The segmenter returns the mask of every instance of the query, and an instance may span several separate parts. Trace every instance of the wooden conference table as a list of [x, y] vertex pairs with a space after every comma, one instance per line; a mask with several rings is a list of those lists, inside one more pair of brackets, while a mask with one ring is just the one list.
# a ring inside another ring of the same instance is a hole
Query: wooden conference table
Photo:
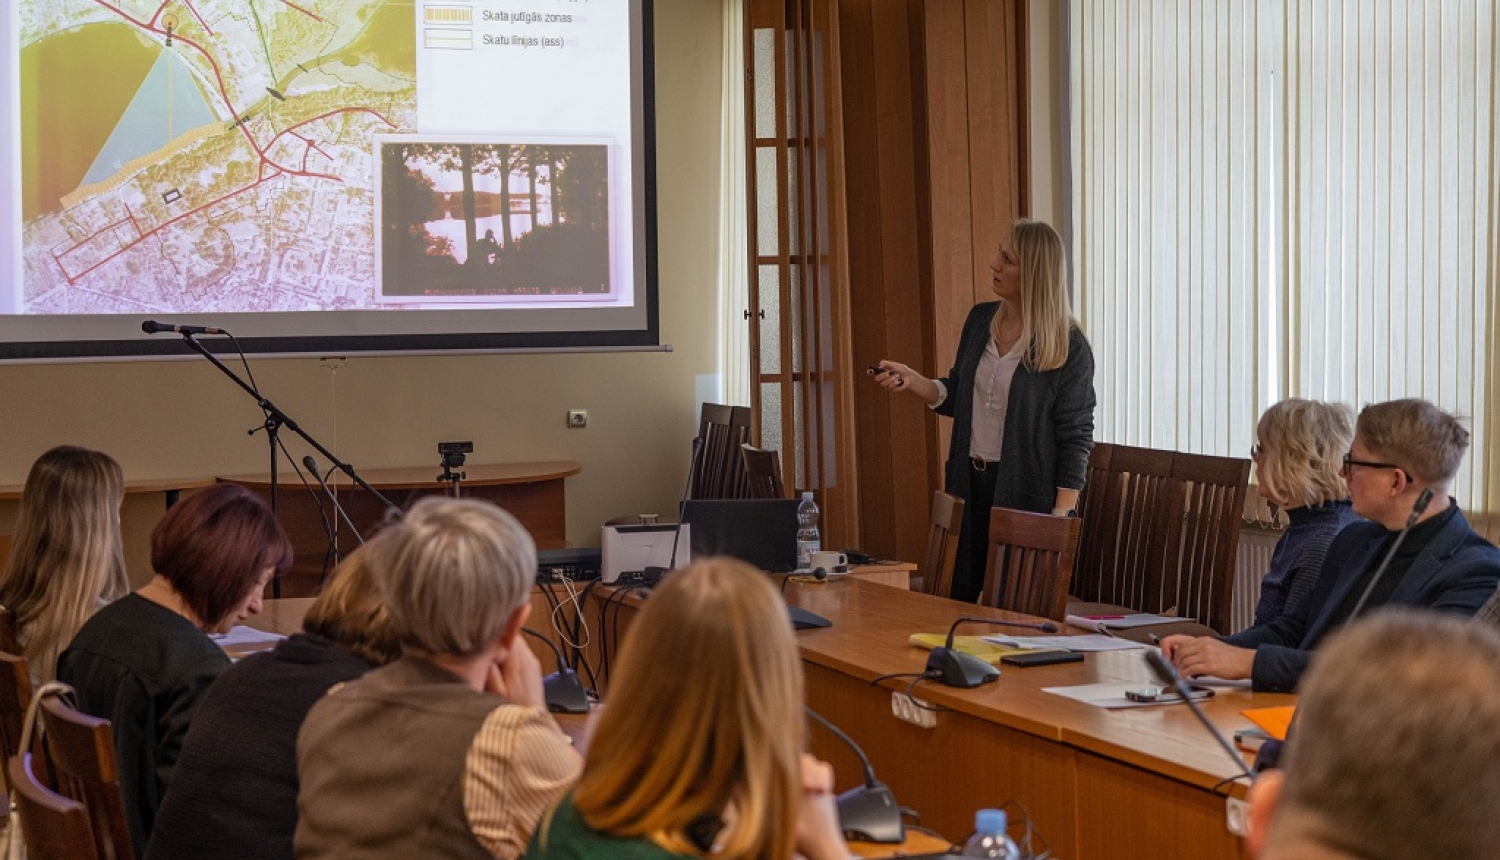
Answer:
[[[891, 709], [892, 692], [906, 690], [907, 677], [870, 684], [878, 675], [921, 672], [928, 652], [906, 643], [911, 632], [943, 632], [961, 614], [1022, 620], [1026, 617], [851, 579], [838, 582], [788, 587], [788, 601], [832, 620], [833, 627], [797, 633], [805, 670], [808, 705], [852, 736], [869, 755], [878, 778], [891, 787], [898, 802], [919, 811], [924, 825], [957, 840], [972, 830], [973, 810], [1014, 800], [1023, 805], [1056, 857], [1081, 860], [1241, 858], [1247, 856], [1242, 840], [1226, 829], [1226, 795], [1244, 798], [1244, 781], [1225, 783], [1237, 770], [1183, 704], [1110, 711], [1045, 692], [1042, 688], [1104, 682], [1153, 683], [1140, 650], [1092, 653], [1081, 663], [1025, 668], [1004, 667], [998, 682], [965, 691], [923, 682], [914, 690], [921, 699], [944, 708], [933, 729], [898, 721]], [[1227, 735], [1252, 725], [1240, 710], [1293, 703], [1290, 695], [1254, 694], [1245, 689], [1221, 689], [1204, 706], [1211, 720]], [[813, 752], [834, 764], [840, 786], [854, 785], [862, 778], [857, 760], [847, 748], [815, 727], [809, 731]], [[629, 596], [617, 612], [619, 630], [595, 631], [602, 641], [614, 645], [640, 601]], [[610, 589], [600, 588], [589, 599], [609, 602]], [[980, 624], [959, 632], [985, 633]]]

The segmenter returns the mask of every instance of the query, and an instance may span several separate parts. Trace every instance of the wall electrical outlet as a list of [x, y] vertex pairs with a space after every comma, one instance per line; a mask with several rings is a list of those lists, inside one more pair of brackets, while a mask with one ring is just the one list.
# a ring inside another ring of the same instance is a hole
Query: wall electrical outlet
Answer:
[[587, 426], [587, 412], [584, 410], [569, 410], [567, 418], [568, 427], [573, 428], [583, 428]]
[[920, 706], [909, 696], [902, 692], [892, 692], [892, 714], [903, 721], [925, 728], [935, 728], [937, 720], [937, 712], [927, 707]]
[[1249, 804], [1244, 800], [1237, 798], [1229, 797], [1226, 803], [1226, 829], [1232, 834], [1243, 837], [1249, 837]]

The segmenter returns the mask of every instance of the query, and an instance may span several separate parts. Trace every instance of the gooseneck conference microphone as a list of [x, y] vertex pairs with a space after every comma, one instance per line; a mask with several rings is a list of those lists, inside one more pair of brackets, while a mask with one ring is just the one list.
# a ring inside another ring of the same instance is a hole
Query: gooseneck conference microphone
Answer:
[[1244, 777], [1251, 782], [1255, 782], [1255, 773], [1250, 769], [1228, 740], [1207, 717], [1192, 695], [1191, 691], [1176, 670], [1157, 649], [1146, 649], [1145, 659], [1156, 677], [1165, 685], [1173, 688], [1181, 698], [1189, 707], [1197, 719], [1214, 738]]
[[314, 475], [318, 483], [333, 505], [339, 515], [348, 526], [358, 541], [363, 544], [365, 540], [334, 493], [326, 482], [324, 475], [322, 474], [314, 457], [310, 454], [305, 456], [302, 461], [303, 466]]
[[870, 761], [859, 745], [833, 724], [810, 708], [804, 707], [805, 712], [851, 749], [858, 758], [864, 771], [864, 784], [840, 794], [836, 800], [841, 830], [847, 839], [887, 844], [902, 843], [906, 837], [901, 811], [890, 789], [876, 778]]
[[555, 713], [585, 714], [589, 712], [590, 706], [588, 695], [577, 673], [567, 665], [561, 650], [550, 638], [539, 632], [526, 627], [522, 627], [521, 631], [546, 643], [555, 655], [558, 670], [543, 677], [544, 696], [548, 710]]
[[165, 332], [171, 332], [183, 335], [210, 334], [228, 334], [226, 330], [210, 326], [177, 324], [147, 320], [141, 324], [142, 332], [149, 334], [155, 334]]
[[1057, 624], [1049, 621], [1039, 622], [1010, 621], [971, 616], [960, 616], [950, 627], [943, 647], [932, 648], [923, 673], [938, 673], [934, 680], [951, 687], [970, 688], [995, 681], [1000, 673], [996, 667], [974, 656], [953, 649], [956, 629], [962, 623], [978, 623], [1031, 629], [1046, 633], [1057, 633], [1060, 629]]
[[1376, 585], [1380, 581], [1407, 535], [1430, 504], [1434, 494], [1432, 488], [1426, 488], [1417, 498], [1403, 527], [1396, 536], [1376, 571], [1349, 616], [1347, 620], [1352, 621], [1359, 616]]

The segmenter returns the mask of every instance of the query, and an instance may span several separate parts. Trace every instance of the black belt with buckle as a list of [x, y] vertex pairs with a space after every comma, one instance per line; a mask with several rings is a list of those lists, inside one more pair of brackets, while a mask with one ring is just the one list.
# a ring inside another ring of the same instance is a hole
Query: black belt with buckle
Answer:
[[978, 457], [970, 456], [971, 467], [974, 471], [979, 472], [986, 471], [992, 465], [999, 461], [988, 461]]

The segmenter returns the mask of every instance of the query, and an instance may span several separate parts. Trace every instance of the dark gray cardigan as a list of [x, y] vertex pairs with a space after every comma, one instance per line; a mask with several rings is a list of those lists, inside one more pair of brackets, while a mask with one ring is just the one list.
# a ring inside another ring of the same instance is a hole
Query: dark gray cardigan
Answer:
[[[1068, 358], [1061, 368], [1044, 372], [1031, 371], [1023, 363], [1016, 368], [1009, 394], [994, 505], [1046, 514], [1053, 509], [1057, 488], [1082, 489], [1085, 480], [1087, 460], [1093, 444], [1093, 417], [1096, 400], [1093, 384], [1094, 363], [1091, 349], [1082, 332], [1075, 327], [1070, 333]], [[946, 466], [946, 490], [967, 499], [974, 377], [989, 338], [989, 325], [999, 302], [976, 304], [965, 323], [955, 364], [942, 382], [949, 395], [934, 411], [954, 419], [949, 457]]]

